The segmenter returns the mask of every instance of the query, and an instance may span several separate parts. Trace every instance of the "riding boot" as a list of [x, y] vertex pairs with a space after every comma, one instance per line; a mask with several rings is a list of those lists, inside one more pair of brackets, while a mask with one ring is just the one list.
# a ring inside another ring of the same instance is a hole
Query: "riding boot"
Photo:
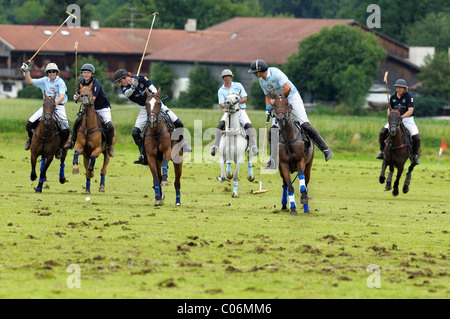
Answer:
[[56, 160], [57, 159], [59, 159], [63, 156], [62, 155], [63, 148], [66, 149], [68, 148], [65, 148], [65, 144], [68, 144], [64, 142], [68, 139], [68, 138], [70, 134], [70, 130], [68, 129], [63, 129], [61, 132], [60, 139], [61, 137], [60, 144], [55, 155]]
[[28, 137], [25, 146], [25, 150], [29, 150], [31, 145], [32, 135], [33, 135], [32, 128], [32, 124], [34, 124], [30, 121], [27, 121], [26, 126], [26, 131], [27, 129]]
[[325, 157], [325, 160], [328, 161], [333, 155], [333, 154], [318, 131], [308, 122], [304, 122], [301, 126], [303, 129], [309, 136], [323, 153], [324, 153]]
[[244, 128], [248, 137], [249, 143], [249, 151], [253, 156], [257, 156], [259, 152], [257, 147], [256, 144], [256, 132], [252, 124], [248, 123], [244, 126]]
[[72, 135], [71, 139], [66, 142], [64, 146], [64, 149], [73, 149], [75, 145], [77, 137], [78, 130], [81, 125], [82, 120], [82, 116], [79, 116], [75, 121], [73, 127]]
[[218, 149], [222, 135], [222, 132], [225, 127], [225, 121], [220, 121], [216, 129], [214, 143], [210, 150], [211, 155], [214, 156], [218, 150]]
[[[279, 133], [279, 129], [277, 126], [273, 125], [269, 130], [268, 135], [269, 148], [269, 152], [270, 156], [267, 164], [264, 169], [277, 169], [278, 152]], [[273, 141], [272, 140], [272, 129], [274, 132], [274, 134], [278, 136], [278, 138]]]
[[184, 126], [180, 119], [177, 119], [174, 123], [175, 129], [173, 133], [176, 133], [174, 134], [178, 135], [178, 140], [180, 144], [183, 151], [184, 152], [192, 152], [192, 149], [187, 141], [183, 138]]
[[420, 134], [415, 134], [417, 135], [412, 136], [412, 150], [414, 163], [415, 165], [419, 165], [420, 163], [419, 161], [421, 149], [420, 148], [421, 141], [420, 136]]
[[109, 148], [109, 155], [110, 157], [114, 157], [115, 153], [113, 144], [114, 132], [115, 131], [112, 122], [110, 122], [106, 123], [107, 130], [106, 133], [106, 142]]
[[379, 134], [379, 138], [380, 152], [377, 156], [376, 159], [381, 159], [382, 161], [384, 157], [384, 153], [385, 141], [387, 137], [388, 131], [388, 129], [383, 127], [380, 132]]
[[144, 139], [142, 136], [142, 132], [139, 128], [135, 127], [134, 127], [132, 132], [132, 136], [135, 143], [138, 147], [140, 154], [138, 160], [134, 161], [134, 164], [143, 164], [144, 162], [145, 155], [144, 146]]

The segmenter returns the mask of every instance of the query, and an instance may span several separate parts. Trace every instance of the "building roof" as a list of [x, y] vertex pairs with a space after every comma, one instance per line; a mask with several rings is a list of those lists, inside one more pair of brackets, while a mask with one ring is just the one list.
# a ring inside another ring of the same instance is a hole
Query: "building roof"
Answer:
[[[261, 58], [272, 64], [283, 64], [287, 62], [287, 57], [298, 51], [298, 45], [299, 41], [314, 33], [318, 32], [324, 27], [332, 27], [337, 24], [353, 24], [355, 20], [345, 19], [305, 19], [283, 18], [266, 18], [236, 17], [206, 29], [202, 36], [192, 37], [147, 56], [146, 59], [154, 61], [192, 61], [216, 63], [220, 61], [226, 64], [248, 64], [256, 58]], [[216, 36], [221, 33], [221, 37]]]
[[[63, 26], [44, 47], [42, 50], [49, 52], [73, 52], [75, 42], [78, 41], [78, 52], [88, 54], [92, 53], [99, 54], [142, 54], [149, 34], [149, 29], [109, 28], [100, 28], [97, 32], [89, 27], [79, 27], [79, 28]], [[37, 51], [40, 47], [58, 27], [54, 26], [30, 25], [0, 25], [0, 40], [7, 45], [9, 49], [17, 51], [32, 52]], [[147, 52], [154, 52], [183, 41], [191, 37], [201, 36], [201, 33], [189, 33], [183, 30], [177, 30], [153, 29], [147, 50]]]

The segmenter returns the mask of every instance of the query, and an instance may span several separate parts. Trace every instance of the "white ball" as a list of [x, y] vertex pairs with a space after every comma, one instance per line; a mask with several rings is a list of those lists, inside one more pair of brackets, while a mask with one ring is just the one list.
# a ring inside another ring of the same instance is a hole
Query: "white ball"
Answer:
[[89, 202], [91, 200], [90, 197], [86, 197], [86, 202]]

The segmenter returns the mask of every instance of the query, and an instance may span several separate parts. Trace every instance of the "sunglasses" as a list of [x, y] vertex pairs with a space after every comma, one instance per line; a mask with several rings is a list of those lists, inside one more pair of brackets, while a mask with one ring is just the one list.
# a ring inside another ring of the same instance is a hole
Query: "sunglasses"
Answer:
[[54, 70], [51, 70], [47, 71], [47, 73], [55, 73], [58, 71]]

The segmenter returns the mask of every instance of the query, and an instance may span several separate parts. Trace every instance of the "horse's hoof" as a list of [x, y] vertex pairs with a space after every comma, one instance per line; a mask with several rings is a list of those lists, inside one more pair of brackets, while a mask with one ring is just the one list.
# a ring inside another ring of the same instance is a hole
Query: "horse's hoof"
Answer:
[[307, 204], [309, 200], [309, 198], [306, 194], [302, 193], [301, 198], [301, 203], [303, 204]]
[[182, 203], [178, 202], [174, 205], [179, 206], [181, 206], [181, 204]]
[[75, 174], [79, 174], [79, 169], [78, 165], [74, 165], [73, 168], [72, 174], [77, 175]]
[[239, 198], [238, 194], [237, 193], [233, 193], [232, 196], [232, 198]]
[[285, 204], [283, 207], [282, 205], [282, 210], [287, 210], [287, 206]]
[[254, 176], [249, 176], [247, 177], [248, 181], [253, 182], [255, 180]]
[[106, 186], [102, 185], [100, 186], [98, 191], [101, 192], [105, 192], [105, 187]]
[[36, 193], [42, 193], [42, 189], [37, 189], [36, 187], [35, 192]]
[[66, 182], [66, 178], [61, 179], [61, 177], [59, 180], [61, 184], [64, 184]]
[[298, 216], [298, 214], [296, 210], [295, 209], [291, 209], [290, 215], [293, 216]]
[[227, 179], [232, 179], [233, 178], [233, 174], [231, 173], [227, 173], [226, 175]]
[[88, 190], [86, 190], [84, 194], [90, 194], [90, 191]]
[[169, 182], [166, 180], [167, 181], [163, 181], [161, 182], [161, 186], [169, 186]]
[[154, 204], [154, 206], [159, 206], [163, 205], [162, 200], [156, 200]]
[[398, 188], [394, 188], [392, 193], [393, 195], [394, 196], [398, 196], [399, 192]]
[[391, 190], [391, 186], [387, 185], [386, 184], [385, 191], [390, 191]]
[[222, 183], [223, 183], [224, 180], [223, 180], [221, 176], [217, 176], [217, 180]]
[[403, 190], [404, 195], [405, 194], [409, 192], [409, 187], [404, 187]]
[[31, 181], [35, 181], [37, 177], [37, 175], [31, 175], [30, 178]]
[[382, 176], [380, 176], [379, 179], [380, 184], [384, 184], [386, 178]]

